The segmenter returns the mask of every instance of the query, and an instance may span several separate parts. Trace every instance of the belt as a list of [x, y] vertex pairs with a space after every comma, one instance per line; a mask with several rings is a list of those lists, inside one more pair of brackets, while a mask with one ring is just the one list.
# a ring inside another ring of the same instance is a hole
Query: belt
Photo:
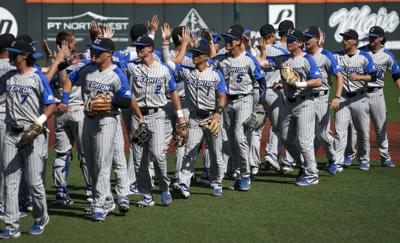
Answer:
[[361, 95], [367, 92], [365, 91], [367, 90], [360, 90], [362, 91], [352, 92], [345, 93], [342, 95], [348, 98], [356, 97], [357, 95]]
[[235, 100], [241, 98], [243, 98], [249, 95], [250, 94], [243, 94], [239, 95], [228, 95], [229, 100]]
[[156, 113], [160, 110], [162, 109], [158, 107], [155, 108], [140, 108], [142, 115], [148, 115]]
[[110, 113], [112, 112], [100, 112], [93, 114], [93, 113], [88, 111], [84, 111], [84, 112], [86, 116], [86, 117], [93, 118], [97, 118], [112, 117], [116, 116], [117, 115]]
[[313, 97], [313, 94], [309, 95], [305, 95], [294, 98], [289, 98], [287, 99], [289, 103], [294, 103], [301, 100], [304, 100], [309, 97]]
[[195, 111], [190, 111], [190, 115], [194, 115], [201, 119], [207, 118], [213, 114], [214, 112], [215, 111], [202, 110], [199, 110]]
[[328, 94], [329, 91], [327, 90], [321, 90], [323, 91], [314, 92], [313, 95], [315, 97], [323, 96]]
[[[8, 123], [6, 129], [11, 131], [16, 134], [19, 134], [23, 132], [27, 131], [32, 127], [29, 125], [20, 124], [12, 123]], [[44, 133], [47, 129], [48, 128], [43, 127], [42, 132], [40, 133]]]
[[377, 91], [383, 88], [384, 87], [368, 87], [367, 92], [370, 93]]

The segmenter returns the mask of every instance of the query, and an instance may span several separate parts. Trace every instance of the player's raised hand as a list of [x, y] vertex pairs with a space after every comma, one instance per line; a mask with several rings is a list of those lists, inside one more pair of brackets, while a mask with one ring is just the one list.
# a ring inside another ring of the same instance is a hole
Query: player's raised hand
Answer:
[[48, 43], [46, 39], [43, 39], [42, 46], [42, 48], [47, 58], [52, 57], [53, 55], [52, 50], [49, 48]]
[[258, 45], [256, 46], [260, 52], [260, 58], [265, 59], [266, 57], [266, 43], [264, 39], [265, 38], [259, 38], [258, 41]]
[[157, 15], [153, 15], [150, 21], [147, 22], [147, 23], [149, 30], [150, 34], [151, 34], [155, 35], [158, 29], [159, 25], [159, 19]]
[[189, 28], [186, 27], [182, 29], [182, 36], [179, 36], [179, 41], [180, 39], [181, 43], [186, 45], [190, 43], [188, 42], [191, 42], [191, 33], [189, 29]]
[[101, 27], [100, 27], [96, 21], [92, 20], [90, 24], [90, 32], [91, 32], [93, 36], [99, 37], [103, 35]]
[[244, 34], [243, 35], [243, 42], [245, 46], [246, 51], [247, 50], [250, 50], [251, 48], [252, 43], [250, 37]]
[[114, 30], [112, 29], [111, 25], [107, 25], [104, 31], [103, 37], [106, 38], [112, 39], [110, 38], [112, 38], [114, 34]]
[[75, 53], [71, 55], [67, 58], [69, 64], [72, 65], [79, 63], [84, 55], [83, 53]]
[[161, 28], [161, 33], [163, 41], [164, 40], [169, 41], [170, 37], [171, 37], [172, 31], [170, 26], [166, 21]]
[[56, 63], [60, 63], [64, 61], [70, 54], [68, 47], [68, 41], [63, 40], [62, 43], [61, 47], [57, 46], [58, 50], [54, 57], [54, 62]]
[[213, 43], [213, 37], [211, 33], [210, 33], [208, 29], [204, 28], [203, 27], [202, 35], [205, 39], [211, 43], [212, 41]]
[[[192, 32], [190, 32], [190, 45], [193, 47], [197, 45], [198, 43], [198, 38], [196, 34]], [[187, 27], [185, 28], [189, 30], [189, 28]]]

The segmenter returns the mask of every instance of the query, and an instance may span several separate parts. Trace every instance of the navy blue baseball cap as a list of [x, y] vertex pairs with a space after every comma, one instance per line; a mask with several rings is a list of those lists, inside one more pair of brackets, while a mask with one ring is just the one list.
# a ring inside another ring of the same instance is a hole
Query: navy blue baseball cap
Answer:
[[100, 51], [106, 52], [107, 51], [111, 51], [111, 52], [115, 51], [115, 45], [113, 41], [111, 39], [107, 38], [96, 38], [92, 43], [88, 45], [90, 47], [88, 48], [94, 49]]
[[27, 42], [33, 44], [31, 45], [35, 45], [39, 42], [38, 41], [34, 41], [31, 36], [30, 36], [26, 34], [23, 34], [15, 38], [17, 39], [21, 39]]
[[200, 43], [198, 44], [192, 48], [189, 49], [190, 52], [195, 53], [197, 52], [198, 53], [209, 55], [210, 49], [209, 45], [202, 43]]
[[144, 36], [137, 38], [136, 42], [133, 43], [134, 46], [141, 47], [154, 47], [154, 43], [153, 39], [148, 36]]
[[240, 25], [234, 25], [230, 27], [229, 28], [226, 33], [220, 35], [224, 38], [224, 40], [229, 41], [234, 40], [241, 39], [244, 32], [244, 28]]
[[341, 36], [345, 38], [358, 40], [358, 34], [355, 30], [351, 29], [347, 29], [344, 33], [340, 33]]
[[15, 36], [11, 34], [7, 33], [3, 34], [1, 34], [0, 37], [0, 50], [4, 49], [8, 47], [10, 47], [11, 43], [15, 40]]
[[42, 53], [36, 51], [32, 42], [29, 42], [25, 40], [16, 38], [7, 49], [11, 55], [14, 54], [31, 54], [34, 59], [39, 59], [41, 56], [42, 58]]
[[377, 26], [374, 26], [370, 28], [368, 36], [371, 37], [383, 37], [385, 36], [385, 32], [384, 31], [381, 27]]
[[304, 41], [305, 39], [305, 37], [302, 31], [294, 29], [290, 31], [287, 37], [287, 42], [301, 41]]
[[304, 35], [306, 39], [317, 38], [321, 37], [320, 36], [320, 29], [316, 26], [311, 26], [307, 28], [304, 31]]

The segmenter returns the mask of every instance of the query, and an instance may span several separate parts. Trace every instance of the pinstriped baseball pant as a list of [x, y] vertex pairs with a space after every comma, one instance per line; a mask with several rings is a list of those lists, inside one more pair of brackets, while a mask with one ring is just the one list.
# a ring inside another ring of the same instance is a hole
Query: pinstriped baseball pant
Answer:
[[282, 141], [290, 154], [296, 161], [302, 161], [301, 157], [304, 157], [304, 162], [301, 162], [301, 166], [304, 170], [305, 176], [309, 176], [318, 177], [319, 170], [318, 172], [314, 149], [315, 127], [315, 106], [313, 98], [308, 97], [303, 100], [300, 99], [293, 103], [287, 102], [287, 113], [282, 122]]
[[205, 118], [203, 117], [198, 117], [195, 113], [191, 113], [189, 117], [190, 126], [189, 133], [189, 138], [187, 143], [185, 146], [185, 155], [183, 159], [182, 167], [179, 174], [179, 183], [182, 183], [189, 187], [190, 186], [191, 178], [193, 175], [197, 158], [198, 158], [199, 148], [201, 146], [204, 136], [207, 141], [210, 159], [210, 178], [211, 186], [217, 185], [221, 185], [223, 178], [225, 166], [222, 157], [222, 139], [221, 132], [216, 136], [212, 135], [210, 132], [199, 127], [199, 123]]
[[316, 111], [315, 133], [316, 135], [314, 146], [316, 151], [317, 151], [321, 143], [325, 150], [327, 157], [328, 161], [335, 161], [336, 159], [335, 157], [334, 138], [331, 134], [330, 125], [330, 113], [328, 101], [329, 101], [329, 95], [322, 95], [324, 96], [315, 97], [314, 100]]
[[234, 168], [240, 167], [240, 171], [241, 177], [250, 175], [250, 171], [249, 154], [250, 150], [249, 146], [251, 142], [251, 131], [244, 128], [243, 123], [251, 114], [253, 110], [254, 103], [253, 102], [253, 97], [251, 94], [246, 96], [239, 98], [235, 100], [229, 100], [228, 104], [224, 111], [224, 122], [226, 126], [226, 130], [228, 138], [228, 143], [232, 143], [233, 149], [231, 158], [233, 159]]
[[116, 135], [118, 119], [114, 116], [102, 117], [97, 117], [91, 118], [85, 115], [83, 129], [83, 146], [84, 152], [88, 166], [89, 172], [92, 182], [93, 195], [95, 200], [95, 212], [102, 212], [106, 207], [106, 203], [109, 199], [109, 196], [111, 192], [110, 180], [112, 163], [113, 159], [115, 143], [114, 140]]
[[337, 162], [339, 164], [343, 164], [346, 145], [347, 143], [348, 129], [351, 119], [353, 122], [354, 126], [357, 133], [357, 137], [359, 150], [359, 156], [360, 162], [366, 163], [370, 163], [370, 145], [369, 136], [370, 124], [369, 101], [367, 96], [365, 92], [364, 94], [359, 94], [354, 97], [341, 97], [341, 102], [339, 108], [335, 113], [335, 130], [336, 128], [335, 144], [334, 142], [335, 147]]
[[23, 133], [16, 134], [7, 128], [3, 141], [3, 153], [2, 155], [4, 168], [5, 190], [5, 217], [6, 229], [14, 230], [18, 230], [20, 226], [20, 222], [18, 198], [19, 187], [21, 180], [21, 175], [23, 174], [33, 200], [33, 208], [32, 215], [36, 224], [42, 224], [47, 220], [48, 216], [44, 183], [43, 178], [44, 178], [45, 166], [43, 156], [44, 146], [47, 146], [45, 134], [40, 134], [34, 141], [32, 145], [19, 150], [16, 147], [17, 142], [21, 139]]
[[0, 212], [4, 212], [4, 199], [5, 201], [4, 194], [4, 181], [3, 164], [3, 160], [1, 154], [3, 154], [3, 148], [2, 150], [3, 144], [3, 139], [5, 135], [6, 125], [4, 120], [5, 116], [5, 114], [4, 113], [0, 113]]
[[[152, 136], [148, 143], [144, 144], [144, 146], [139, 148], [142, 150], [142, 156], [140, 160], [140, 164], [138, 172], [138, 181], [137, 181], [139, 192], [150, 197], [152, 184], [151, 176], [149, 172], [149, 159], [150, 157], [154, 164], [154, 170], [155, 174], [159, 180], [159, 186], [161, 191], [169, 191], [169, 187], [170, 181], [167, 174], [167, 160], [166, 155], [168, 150], [168, 146], [165, 141], [165, 123], [166, 115], [164, 110], [159, 108], [158, 112], [151, 114], [145, 115], [145, 121], [148, 126], [149, 130], [152, 132]], [[136, 128], [138, 125], [138, 121], [135, 116], [133, 119], [133, 128]]]

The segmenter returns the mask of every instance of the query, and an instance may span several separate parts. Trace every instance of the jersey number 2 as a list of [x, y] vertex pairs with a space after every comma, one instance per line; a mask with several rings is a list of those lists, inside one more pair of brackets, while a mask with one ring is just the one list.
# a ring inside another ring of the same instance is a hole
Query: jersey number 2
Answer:
[[160, 94], [161, 92], [162, 85], [160, 84], [158, 85], [157, 85], [155, 90], [155, 94]]

